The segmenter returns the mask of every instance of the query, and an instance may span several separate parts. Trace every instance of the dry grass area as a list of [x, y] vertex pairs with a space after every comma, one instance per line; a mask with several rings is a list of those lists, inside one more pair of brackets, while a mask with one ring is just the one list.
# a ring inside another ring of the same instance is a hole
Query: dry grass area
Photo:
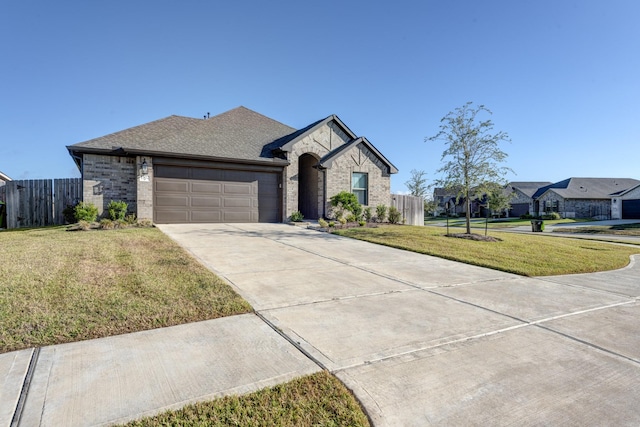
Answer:
[[171, 426], [288, 426], [292, 427], [323, 426], [370, 426], [369, 421], [356, 400], [341, 382], [327, 372], [323, 372], [300, 378], [287, 383], [242, 396], [231, 396], [211, 401], [189, 405], [179, 410], [166, 412], [157, 416], [131, 422], [125, 425], [131, 427]]
[[[336, 234], [462, 262], [527, 276], [542, 276], [603, 271], [621, 268], [629, 264], [629, 255], [640, 253], [638, 248], [580, 239], [574, 239], [493, 231], [489, 234], [501, 240], [492, 242], [446, 237], [446, 229], [441, 227], [382, 226], [377, 228], [356, 228], [335, 231]], [[450, 233], [462, 232], [462, 229], [450, 229]]]
[[169, 238], [155, 228], [136, 228], [102, 231], [68, 231], [63, 227], [0, 232], [0, 352], [95, 338], [227, 316], [251, 311], [251, 307], [224, 282], [202, 266]]

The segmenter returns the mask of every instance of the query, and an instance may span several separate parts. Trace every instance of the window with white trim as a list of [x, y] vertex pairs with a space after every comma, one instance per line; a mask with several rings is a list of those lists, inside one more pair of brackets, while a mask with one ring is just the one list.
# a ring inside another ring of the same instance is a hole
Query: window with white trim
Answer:
[[352, 193], [356, 195], [359, 203], [363, 205], [368, 205], [368, 174], [360, 172], [352, 172]]

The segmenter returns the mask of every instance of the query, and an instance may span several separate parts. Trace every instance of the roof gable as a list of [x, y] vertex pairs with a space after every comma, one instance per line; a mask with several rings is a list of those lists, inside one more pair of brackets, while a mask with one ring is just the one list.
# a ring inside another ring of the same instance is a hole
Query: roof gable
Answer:
[[553, 183], [546, 181], [548, 182], [511, 182], [507, 184], [506, 188], [513, 190], [518, 190], [525, 195], [529, 197], [533, 197], [536, 192], [541, 188], [552, 184]]
[[317, 130], [318, 129], [332, 122], [336, 124], [350, 139], [355, 139], [358, 137], [335, 115], [331, 115], [324, 119], [319, 120], [279, 140], [274, 142], [272, 149], [283, 152], [290, 152], [294, 144]]
[[360, 137], [340, 146], [323, 156], [317, 164], [322, 168], [330, 168], [332, 165], [334, 160], [346, 153], [349, 149], [358, 145], [358, 144], [362, 144], [380, 160], [384, 164], [389, 168], [389, 173], [394, 174], [398, 172], [398, 169], [379, 152], [365, 137]]

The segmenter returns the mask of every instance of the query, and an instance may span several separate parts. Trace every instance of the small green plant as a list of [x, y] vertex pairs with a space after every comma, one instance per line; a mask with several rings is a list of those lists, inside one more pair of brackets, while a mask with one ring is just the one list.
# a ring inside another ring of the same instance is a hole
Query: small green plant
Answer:
[[329, 221], [328, 226], [331, 228], [335, 227], [335, 221]]
[[356, 222], [357, 220], [356, 216], [353, 214], [348, 214], [346, 218], [346, 222]]
[[371, 222], [373, 217], [371, 207], [368, 207], [364, 209], [364, 218], [366, 222]]
[[126, 215], [124, 219], [127, 224], [130, 225], [135, 225], [136, 223], [136, 215], [134, 214], [128, 214], [130, 215]]
[[115, 226], [114, 222], [110, 219], [106, 218], [104, 218], [100, 220], [100, 228], [103, 229], [113, 229]]
[[388, 217], [389, 223], [393, 224], [397, 224], [400, 220], [401, 216], [400, 212], [396, 207], [392, 206], [389, 209]]
[[347, 219], [343, 217], [339, 217], [341, 218], [338, 218], [338, 222], [342, 225], [345, 225], [347, 223]]
[[299, 211], [295, 211], [291, 214], [290, 219], [293, 222], [300, 222], [302, 221], [304, 217], [302, 213], [298, 210]]
[[362, 207], [360, 203], [359, 203], [355, 194], [345, 191], [343, 191], [330, 198], [330, 202], [331, 206], [335, 208], [339, 211], [340, 209], [348, 211], [353, 214], [356, 218], [360, 217], [362, 213]]
[[360, 220], [358, 223], [360, 227], [364, 227], [366, 225], [367, 221], [363, 220]]
[[79, 220], [78, 223], [79, 230], [80, 229], [86, 231], [90, 229], [91, 227], [91, 222], [83, 220]]
[[120, 220], [124, 220], [127, 210], [128, 206], [126, 202], [122, 201], [115, 201], [111, 200], [107, 206], [107, 209], [109, 214], [109, 218], [113, 221]]
[[528, 213], [522, 215], [520, 215], [520, 219], [527, 220], [527, 219], [531, 220], [529, 219], [534, 219], [534, 216]]
[[319, 225], [323, 228], [327, 228], [329, 225], [329, 223], [325, 220], [322, 218], [321, 217], [318, 221]]
[[376, 206], [376, 214], [377, 222], [384, 222], [386, 219], [387, 213], [387, 209], [386, 205], [381, 204], [383, 205], [380, 205]]
[[545, 214], [542, 218], [546, 220], [557, 220], [561, 219], [561, 217], [559, 213], [557, 212], [552, 212]]
[[79, 202], [74, 209], [75, 218], [78, 222], [83, 221], [90, 222], [88, 223], [94, 222], [97, 218], [98, 214], [98, 210], [96, 206], [92, 203]]

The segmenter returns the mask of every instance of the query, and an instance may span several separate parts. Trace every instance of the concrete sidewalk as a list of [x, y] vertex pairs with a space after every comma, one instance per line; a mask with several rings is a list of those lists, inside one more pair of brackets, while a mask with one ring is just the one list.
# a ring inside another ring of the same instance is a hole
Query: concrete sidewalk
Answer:
[[[19, 426], [95, 426], [119, 423], [181, 407], [188, 403], [212, 399], [226, 395], [246, 393], [288, 381], [296, 377], [316, 372], [321, 369], [253, 313], [201, 322], [87, 341], [44, 347], [37, 352], [26, 350], [0, 355], [0, 374], [4, 379], [0, 392], [0, 425], [9, 426], [16, 422], [15, 414], [23, 389], [28, 390], [19, 422]], [[32, 375], [30, 385], [24, 386], [28, 374]], [[27, 371], [31, 361], [33, 370]]]
[[590, 425], [639, 425], [640, 415], [637, 405], [640, 393], [640, 261], [622, 270], [592, 274], [537, 278], [527, 278], [281, 224], [160, 225], [161, 229], [217, 274], [224, 278], [257, 309], [255, 313], [107, 338], [9, 353], [0, 355], [0, 374], [5, 378], [0, 387], [0, 425], [9, 425], [17, 407], [24, 405], [20, 425], [69, 426], [102, 425], [124, 421], [232, 393], [244, 393], [327, 368], [353, 390], [376, 425]]

